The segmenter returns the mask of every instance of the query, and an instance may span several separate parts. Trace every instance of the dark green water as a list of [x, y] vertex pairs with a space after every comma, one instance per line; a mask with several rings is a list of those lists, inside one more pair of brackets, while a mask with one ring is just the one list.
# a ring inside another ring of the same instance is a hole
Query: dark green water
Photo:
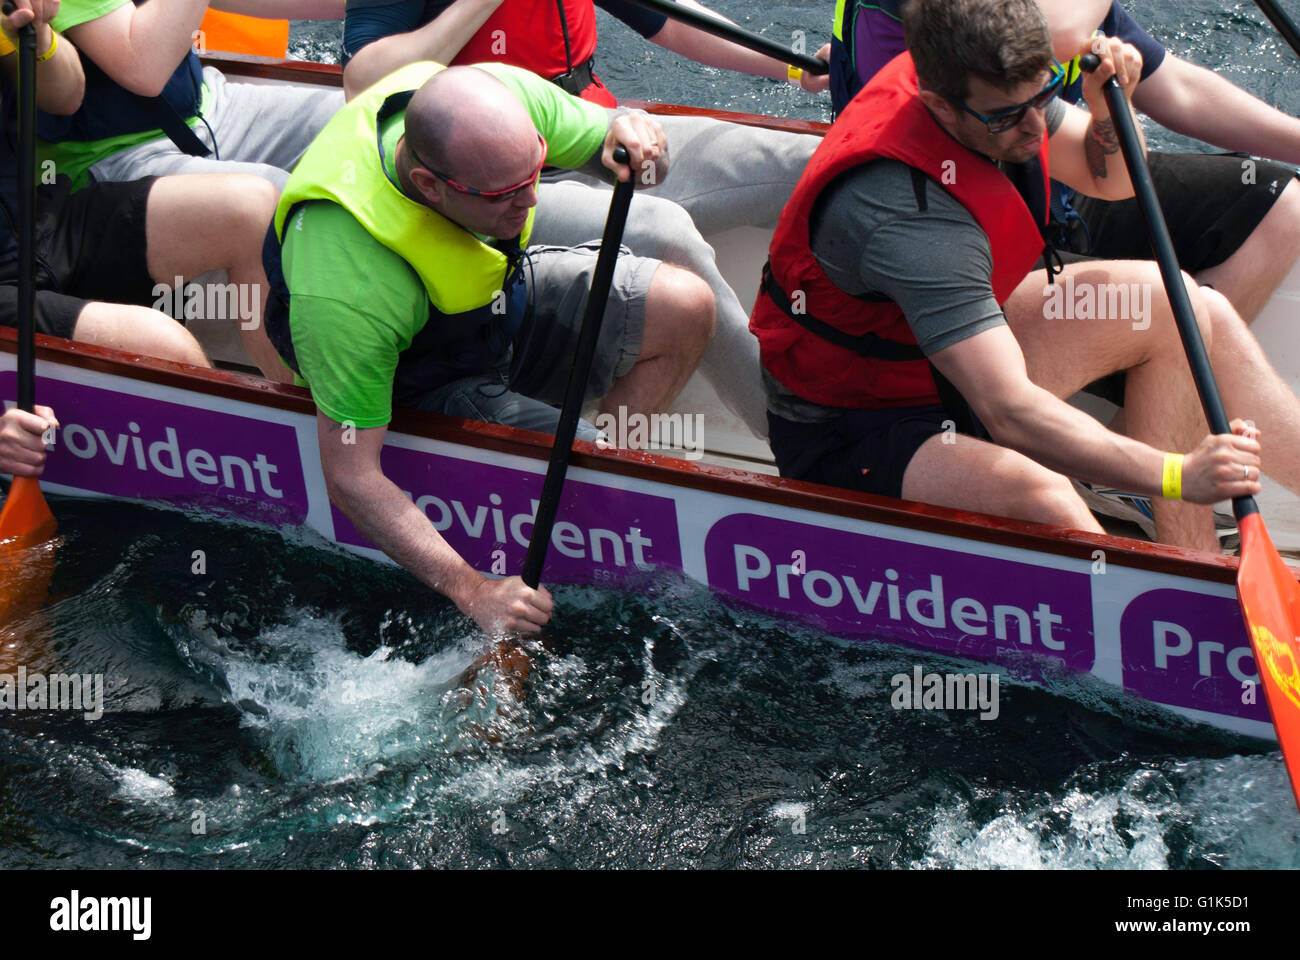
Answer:
[[[980, 668], [885, 645], [850, 645], [726, 605], [689, 581], [666, 575], [631, 591], [559, 587], [559, 612], [546, 642], [525, 648], [533, 667], [518, 688], [497, 668], [461, 677], [489, 645], [456, 610], [395, 569], [276, 534], [139, 506], [63, 500], [53, 603], [17, 658], [31, 671], [105, 673], [105, 715], [9, 713], [0, 718], [0, 867], [767, 866], [1263, 867], [1300, 865], [1299, 827], [1278, 754], [1178, 724], [1079, 680], [1063, 679], [1051, 690], [1004, 685], [996, 720], [961, 711], [898, 711], [890, 703], [894, 674]], [[206, 572], [193, 573], [195, 550], [204, 550]]]
[[[487, 667], [466, 683], [461, 676], [488, 645], [455, 610], [398, 571], [266, 531], [121, 504], [59, 500], [61, 535], [52, 604], [27, 647], [3, 652], [4, 668], [105, 674], [105, 715], [91, 722], [76, 714], [0, 713], [0, 867], [737, 866], [1288, 868], [1300, 865], [1299, 825], [1277, 752], [1180, 725], [1079, 681], [1063, 679], [1049, 690], [1004, 685], [998, 720], [961, 712], [893, 710], [890, 677], [901, 672], [982, 669], [892, 647], [850, 645], [723, 604], [693, 583], [665, 576], [634, 592], [558, 588], [560, 611], [546, 645], [527, 648], [533, 669], [516, 694], [508, 676]], [[1130, 7], [1175, 52], [1220, 71], [1284, 110], [1300, 112], [1297, 65], [1250, 3], [1163, 2]], [[601, 74], [618, 95], [823, 119], [824, 106], [793, 88], [684, 63], [602, 15]], [[803, 28], [813, 49], [828, 27], [831, 3], [751, 5], [729, 0], [713, 6], [775, 38]], [[336, 60], [337, 26], [295, 28], [296, 55]], [[205, 551], [206, 573], [192, 573], [194, 550]], [[1157, 146], [1181, 142], [1156, 132]]]

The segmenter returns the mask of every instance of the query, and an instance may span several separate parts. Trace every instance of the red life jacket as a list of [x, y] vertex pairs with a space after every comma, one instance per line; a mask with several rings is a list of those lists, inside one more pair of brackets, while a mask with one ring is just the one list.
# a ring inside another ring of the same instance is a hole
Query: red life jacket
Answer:
[[[810, 249], [810, 216], [821, 193], [838, 174], [878, 158], [898, 159], [943, 185], [969, 211], [989, 237], [993, 259], [992, 288], [999, 304], [1004, 303], [1043, 252], [1044, 242], [1024, 197], [992, 161], [963, 147], [942, 129], [920, 100], [917, 75], [910, 54], [905, 53], [892, 60], [846, 108], [811, 159], [782, 214], [771, 243], [764, 281], [749, 324], [760, 343], [761, 360], [766, 370], [789, 390], [812, 402], [832, 407], [871, 409], [931, 405], [941, 402], [929, 364], [921, 353], [900, 307], [884, 298], [855, 297], [842, 292], [823, 272]], [[1048, 139], [1045, 134], [1037, 160], [1030, 163], [1029, 191], [1043, 223], [1047, 223]]]
[[[502, 62], [527, 69], [547, 79], [554, 79], [575, 69], [584, 70], [594, 54], [597, 42], [596, 16], [592, 0], [505, 0], [451, 61], [455, 66], [483, 62]], [[582, 98], [609, 107], [617, 106], [615, 98], [593, 74], [590, 83], [578, 93]]]

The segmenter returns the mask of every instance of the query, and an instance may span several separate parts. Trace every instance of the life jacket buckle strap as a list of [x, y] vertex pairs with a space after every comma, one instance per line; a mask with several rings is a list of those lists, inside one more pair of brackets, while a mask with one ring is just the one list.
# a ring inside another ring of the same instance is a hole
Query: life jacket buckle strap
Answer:
[[[888, 340], [871, 333], [855, 336], [838, 329], [804, 312], [795, 311], [789, 297], [772, 275], [770, 261], [764, 264], [760, 286], [760, 292], [768, 297], [779, 310], [810, 333], [859, 356], [894, 362], [924, 360], [926, 356], [918, 345]], [[889, 302], [887, 298], [879, 300], [861, 297], [869, 302]]]
[[594, 56], [586, 62], [575, 66], [571, 70], [549, 79], [553, 83], [573, 96], [580, 96], [582, 92], [595, 83], [594, 68]]

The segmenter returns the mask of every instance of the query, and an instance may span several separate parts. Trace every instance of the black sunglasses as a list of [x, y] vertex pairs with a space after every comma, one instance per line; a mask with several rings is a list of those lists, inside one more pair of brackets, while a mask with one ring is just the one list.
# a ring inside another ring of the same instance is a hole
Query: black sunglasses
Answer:
[[1054, 61], [1054, 76], [1044, 89], [1024, 103], [998, 111], [991, 115], [986, 116], [972, 109], [959, 99], [945, 94], [945, 98], [985, 124], [990, 134], [997, 135], [1013, 128], [1021, 123], [1029, 109], [1043, 109], [1063, 91], [1066, 72], [1058, 62]]

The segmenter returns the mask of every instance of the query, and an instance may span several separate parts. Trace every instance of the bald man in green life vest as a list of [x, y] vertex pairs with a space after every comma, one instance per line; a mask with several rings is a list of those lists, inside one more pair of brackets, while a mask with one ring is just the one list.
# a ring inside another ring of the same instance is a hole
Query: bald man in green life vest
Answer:
[[[311, 390], [317, 408], [321, 462], [332, 501], [375, 545], [493, 634], [537, 631], [549, 619], [553, 602], [545, 588], [531, 590], [518, 576], [496, 581], [476, 572], [448, 545], [427, 517], [382, 471], [380, 455], [394, 404], [554, 433], [599, 244], [573, 248], [528, 246], [542, 165], [599, 171], [655, 182], [667, 175], [665, 135], [656, 120], [636, 112], [615, 117], [527, 71], [498, 63], [448, 68], [424, 61], [407, 66], [368, 88], [330, 121], [305, 154], [285, 188], [263, 253], [271, 288], [266, 329], [279, 354]], [[686, 383], [713, 333], [715, 300], [707, 283], [684, 269], [624, 253], [618, 260], [587, 395], [605, 412], [654, 413], [664, 410]], [[630, 169], [611, 159], [617, 143], [628, 148]], [[598, 432], [584, 421], [577, 436], [595, 441]]]

